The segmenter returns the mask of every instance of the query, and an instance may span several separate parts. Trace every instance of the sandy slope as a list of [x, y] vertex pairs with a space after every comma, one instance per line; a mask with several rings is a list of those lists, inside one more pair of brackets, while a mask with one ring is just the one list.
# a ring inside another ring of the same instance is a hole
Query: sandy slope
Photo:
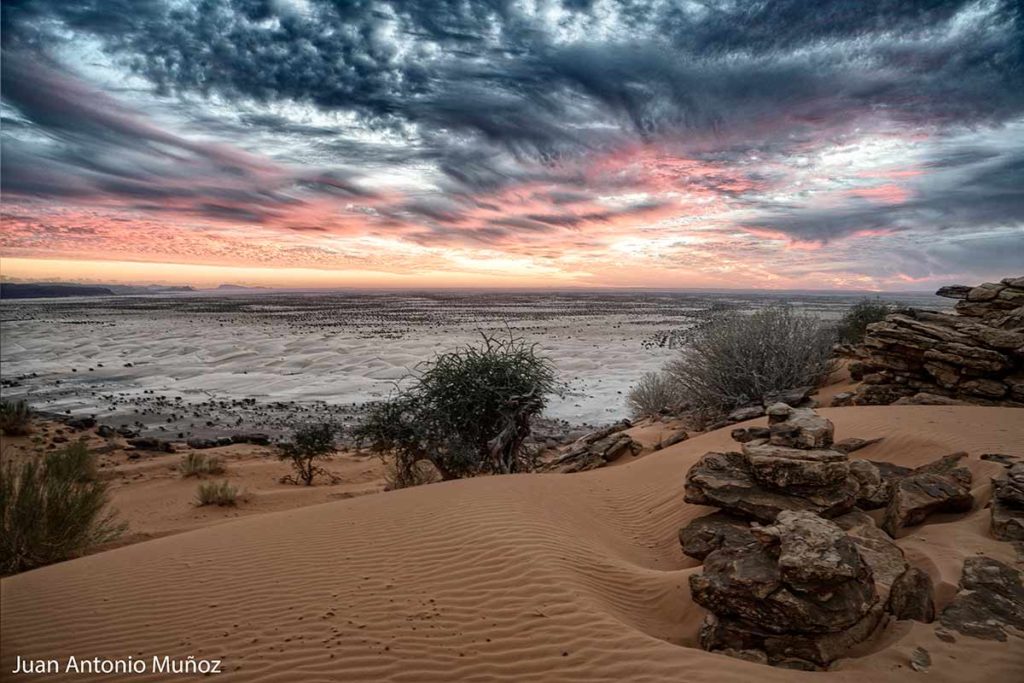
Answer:
[[179, 465], [191, 450], [180, 443], [175, 454], [132, 450], [122, 438], [102, 439], [94, 431], [74, 432], [59, 423], [36, 421], [32, 437], [0, 436], [0, 457], [17, 459], [36, 456], [43, 444], [50, 443], [55, 434], [62, 434], [71, 442], [81, 439], [96, 453], [100, 476], [108, 482], [112, 506], [117, 512], [118, 519], [128, 524], [128, 531], [112, 545], [118, 546], [233, 520], [240, 517], [289, 509], [379, 492], [385, 488], [384, 467], [380, 458], [341, 450], [321, 464], [338, 478], [334, 484], [320, 478], [312, 488], [281, 483], [281, 478], [292, 473], [289, 463], [279, 460], [277, 448], [242, 444], [193, 452], [221, 459], [226, 469], [223, 474], [206, 476], [203, 480], [227, 480], [242, 493], [244, 501], [236, 507], [196, 506], [196, 494], [201, 479], [181, 476]]
[[[931, 651], [931, 681], [1020, 680], [1024, 670], [1024, 648], [1018, 638], [1004, 644], [959, 636], [953, 645], [937, 640], [932, 626], [907, 622], [894, 623], [858, 657], [844, 660], [829, 674], [807, 674], [765, 667], [701, 651], [694, 646], [703, 610], [688, 600], [687, 577], [699, 568], [681, 554], [676, 538], [677, 527], [706, 509], [681, 502], [684, 471], [705, 451], [730, 446], [728, 431], [721, 429], [621, 466], [575, 475], [523, 475], [452, 482], [256, 516], [105, 552], [3, 580], [2, 671], [10, 672], [16, 655], [37, 658], [150, 656], [155, 654], [223, 658], [231, 680], [545, 680], [786, 681], [814, 677], [863, 683], [923, 676], [908, 669], [909, 653], [918, 645]], [[1024, 421], [1019, 410], [975, 407], [867, 407], [822, 410], [837, 424], [837, 436], [887, 437], [862, 454], [913, 466], [957, 449], [969, 450], [981, 508], [988, 495], [988, 476], [999, 467], [976, 459], [981, 452], [1019, 452], [1024, 442]], [[941, 607], [954, 591], [964, 557], [979, 552], [1014, 562], [1013, 548], [987, 537], [987, 511], [978, 509], [965, 516], [946, 516], [911, 531], [900, 543], [937, 583]]]

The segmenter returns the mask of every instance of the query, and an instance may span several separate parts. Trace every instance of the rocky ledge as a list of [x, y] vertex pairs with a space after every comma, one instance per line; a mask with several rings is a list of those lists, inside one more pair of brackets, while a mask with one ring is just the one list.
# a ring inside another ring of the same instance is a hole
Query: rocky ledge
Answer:
[[[970, 471], [961, 464], [967, 453], [952, 453], [915, 469], [850, 457], [850, 453], [875, 442], [851, 438], [835, 444], [833, 423], [812, 410], [777, 404], [768, 408], [769, 426], [734, 429], [733, 438], [742, 444], [741, 452], [707, 453], [688, 471], [684, 489], [686, 502], [715, 506], [721, 510], [693, 520], [678, 533], [684, 554], [704, 562], [703, 572], [690, 576], [693, 601], [709, 610], [699, 637], [703, 648], [771, 665], [812, 670], [826, 668], [854, 645], [871, 637], [888, 618], [933, 621], [936, 613], [930, 575], [910, 565], [893, 538], [905, 527], [919, 524], [934, 512], [964, 512], [973, 506]], [[1016, 470], [1010, 469], [1005, 486], [1007, 504], [1017, 504]], [[881, 527], [864, 510], [884, 508]]]
[[863, 382], [855, 391], [838, 394], [832, 405], [939, 404], [967, 403], [1024, 407], [1024, 277], [1016, 277], [975, 287], [959, 286], [942, 287], [936, 294], [958, 300], [953, 314], [913, 310], [890, 315], [883, 321], [870, 325], [862, 344], [842, 347], [839, 354], [850, 359], [851, 378]]

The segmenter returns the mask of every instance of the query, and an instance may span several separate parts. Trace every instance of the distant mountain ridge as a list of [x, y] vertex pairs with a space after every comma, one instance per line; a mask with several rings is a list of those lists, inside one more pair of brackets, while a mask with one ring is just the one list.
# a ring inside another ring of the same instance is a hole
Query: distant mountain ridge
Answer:
[[115, 296], [114, 292], [108, 287], [71, 284], [57, 284], [4, 283], [0, 285], [0, 299], [15, 299], [61, 297], [96, 296]]
[[89, 285], [77, 283], [25, 283], [4, 282], [0, 284], [0, 298], [7, 299], [50, 298], [94, 296], [110, 296], [183, 292], [190, 292], [195, 291], [192, 286], [130, 285]]

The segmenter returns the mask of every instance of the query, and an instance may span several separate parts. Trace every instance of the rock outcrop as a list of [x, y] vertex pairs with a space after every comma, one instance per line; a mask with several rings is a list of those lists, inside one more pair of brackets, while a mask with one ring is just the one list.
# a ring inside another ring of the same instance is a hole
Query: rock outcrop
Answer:
[[906, 620], [914, 620], [926, 623], [932, 622], [935, 617], [934, 593], [933, 584], [928, 574], [915, 567], [909, 567], [892, 583], [885, 609], [897, 619]]
[[973, 287], [957, 286], [940, 288], [938, 295], [959, 300], [953, 314], [911, 310], [889, 315], [884, 321], [869, 325], [864, 341], [857, 346], [840, 348], [840, 353], [850, 359], [849, 368], [852, 378], [863, 382], [855, 391], [837, 396], [832, 405], [879, 405], [897, 402], [914, 404], [937, 403], [969, 403], [1024, 407], [1024, 276]]
[[851, 477], [847, 454], [830, 449], [834, 428], [830, 421], [809, 409], [795, 408], [779, 403], [769, 407], [768, 439], [763, 438], [763, 432], [755, 432], [760, 438], [749, 439], [751, 430], [737, 430], [734, 436], [744, 441], [741, 452], [708, 452], [688, 472], [684, 489], [686, 502], [718, 507], [736, 515], [766, 522], [773, 522], [780, 512], [790, 510], [807, 510], [832, 518], [853, 509], [860, 485]]
[[1011, 465], [1003, 475], [992, 479], [991, 523], [991, 532], [996, 539], [1007, 541], [1024, 541], [1024, 462]]
[[165, 440], [151, 437], [139, 437], [127, 439], [127, 444], [137, 451], [153, 451], [170, 453], [174, 453], [176, 450], [173, 443]]
[[1024, 573], [1006, 564], [985, 556], [974, 556], [965, 560], [958, 593], [940, 616], [941, 624], [948, 629], [979, 638], [1006, 641], [1009, 627], [1024, 632]]
[[957, 463], [968, 454], [959, 452], [944, 457], [920, 467], [895, 480], [894, 490], [886, 508], [882, 528], [895, 538], [901, 528], [922, 523], [927, 516], [936, 512], [966, 512], [972, 507], [974, 500], [970, 490], [972, 479], [971, 471]]
[[552, 472], [571, 473], [596, 469], [616, 460], [626, 454], [637, 455], [642, 451], [642, 446], [623, 431], [633, 426], [627, 419], [586, 435], [571, 444], [566, 450], [542, 465], [539, 469]]
[[804, 663], [804, 668], [825, 667], [851, 646], [869, 637], [883, 616], [870, 565], [865, 562], [852, 540], [833, 522], [810, 512], [782, 511], [774, 525], [751, 529], [755, 542], [746, 545], [722, 547], [706, 556], [702, 573], [690, 576], [690, 588], [694, 601], [711, 611], [701, 628], [700, 639], [703, 649], [762, 652], [769, 663]]
[[700, 641], [703, 648], [777, 666], [812, 670], [825, 667], [853, 646], [871, 636], [888, 611], [902, 619], [934, 619], [931, 581], [925, 573], [909, 567], [903, 552], [870, 515], [854, 507], [855, 502], [869, 509], [888, 506], [902, 479], [928, 476], [957, 478], [964, 468], [958, 466], [962, 454], [947, 456], [915, 470], [867, 460], [849, 461], [847, 454], [833, 448], [833, 425], [813, 411], [775, 404], [768, 409], [769, 428], [752, 427], [734, 430], [731, 436], [742, 443], [742, 452], [708, 453], [691, 468], [686, 477], [685, 498], [688, 502], [712, 505], [723, 509], [692, 521], [678, 533], [683, 553], [704, 563], [704, 571], [689, 578], [694, 601], [710, 610], [701, 628]]
[[757, 540], [751, 532], [749, 522], [722, 512], [717, 512], [696, 519], [679, 531], [679, 538], [683, 553], [695, 559], [704, 560], [710, 553], [725, 547], [740, 547], [754, 544]]
[[877, 590], [883, 600], [888, 596], [891, 589], [908, 568], [908, 564], [902, 551], [887, 533], [877, 527], [872, 517], [866, 513], [859, 510], [854, 510], [833, 520], [849, 537], [866, 563], [871, 567]]

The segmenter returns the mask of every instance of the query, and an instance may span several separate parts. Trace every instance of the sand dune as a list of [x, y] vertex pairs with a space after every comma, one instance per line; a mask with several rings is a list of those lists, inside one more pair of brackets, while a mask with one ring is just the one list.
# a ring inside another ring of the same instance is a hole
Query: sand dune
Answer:
[[[919, 645], [931, 651], [931, 681], [992, 680], [1019, 680], [1024, 667], [1024, 650], [1016, 638], [1007, 644], [958, 636], [954, 644], [938, 640], [931, 625], [898, 621], [827, 675], [780, 670], [705, 652], [695, 646], [703, 611], [689, 600], [687, 576], [700, 568], [679, 550], [676, 533], [681, 524], [706, 510], [681, 501], [685, 470], [705, 451], [730, 446], [728, 431], [719, 429], [621, 466], [574, 475], [521, 475], [452, 482], [254, 516], [101, 553], [5, 579], [2, 583], [2, 669], [8, 679], [16, 655], [35, 658], [188, 656], [221, 658], [229, 680], [460, 681], [510, 680], [565, 681], [786, 681], [817, 677], [862, 683], [923, 676], [908, 668], [910, 652]], [[1019, 452], [1024, 442], [1024, 422], [1014, 408], [907, 407], [823, 409], [836, 424], [837, 436], [886, 437], [862, 452], [864, 456], [913, 466], [960, 448], [969, 452], [979, 502], [970, 514], [935, 518], [899, 539], [911, 559], [933, 576], [940, 609], [953, 593], [963, 559], [979, 551], [1003, 561], [1015, 562], [1014, 549], [987, 536], [987, 477], [1000, 468], [977, 457], [984, 452]]]

